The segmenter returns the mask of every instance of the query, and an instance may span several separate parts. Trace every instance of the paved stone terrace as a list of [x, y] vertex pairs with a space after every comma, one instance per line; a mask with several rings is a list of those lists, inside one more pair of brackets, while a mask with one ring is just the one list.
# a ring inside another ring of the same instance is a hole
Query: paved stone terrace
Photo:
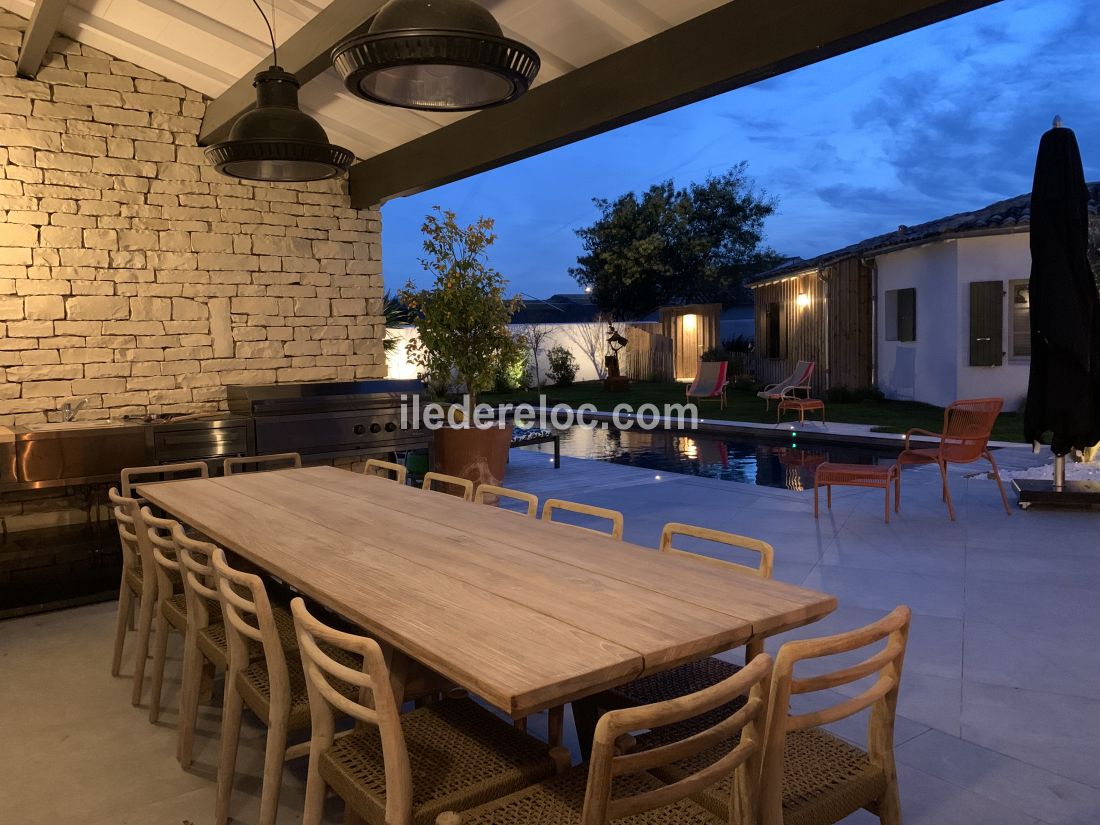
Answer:
[[[626, 514], [627, 539], [655, 548], [662, 524], [675, 519], [757, 536], [775, 544], [777, 578], [838, 594], [841, 606], [832, 616], [791, 636], [808, 636], [842, 631], [871, 621], [903, 601], [915, 611], [897, 725], [897, 751], [906, 825], [1094, 825], [1100, 817], [1100, 632], [1100, 514], [1036, 510], [1004, 515], [993, 482], [953, 470], [952, 484], [960, 519], [951, 524], [940, 501], [938, 473], [932, 468], [906, 470], [902, 513], [885, 526], [880, 491], [838, 490], [832, 511], [814, 521], [811, 495], [685, 476], [656, 476], [652, 471], [566, 458], [556, 472], [545, 454], [513, 450], [507, 484], [520, 489], [618, 508]], [[104, 605], [0, 623], [0, 732], [0, 776], [4, 776], [4, 820], [27, 825], [175, 825], [208, 823], [213, 810], [218, 710], [203, 709], [194, 772], [182, 772], [173, 758], [179, 648], [170, 647], [164, 714], [158, 727], [149, 726], [145, 710], [130, 707], [128, 681], [108, 676], [114, 604]], [[233, 812], [238, 822], [255, 822], [264, 734], [246, 716]], [[300, 823], [305, 765], [300, 759], [286, 770], [280, 824]], [[1037, 460], [1025, 449], [999, 452], [1002, 465], [1025, 467]], [[839, 726], [840, 733], [858, 742], [864, 729], [860, 719]], [[848, 824], [878, 821], [862, 812], [848, 819]], [[340, 822], [340, 805], [332, 802], [329, 819]]]

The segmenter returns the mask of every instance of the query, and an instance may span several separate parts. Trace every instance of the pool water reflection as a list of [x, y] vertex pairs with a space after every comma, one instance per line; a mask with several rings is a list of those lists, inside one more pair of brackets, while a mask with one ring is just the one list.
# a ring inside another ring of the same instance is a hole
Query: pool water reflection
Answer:
[[[795, 431], [785, 438], [778, 430], [775, 438], [728, 437], [697, 433], [619, 429], [609, 426], [595, 429], [576, 427], [562, 432], [561, 453], [565, 456], [606, 461], [645, 468], [660, 472], [678, 473], [798, 491], [812, 489], [815, 468], [825, 461], [855, 464], [875, 464], [894, 463], [900, 450], [847, 444], [801, 443]], [[552, 445], [525, 448], [552, 453]]]

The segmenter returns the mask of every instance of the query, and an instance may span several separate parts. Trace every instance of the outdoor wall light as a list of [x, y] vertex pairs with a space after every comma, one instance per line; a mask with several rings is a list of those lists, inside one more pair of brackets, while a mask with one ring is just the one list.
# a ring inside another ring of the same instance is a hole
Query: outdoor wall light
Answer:
[[371, 20], [366, 33], [348, 38], [333, 48], [332, 61], [350, 93], [376, 103], [414, 109], [441, 111], [471, 111], [514, 101], [527, 91], [541, 67], [537, 52], [524, 44], [506, 37], [490, 12], [473, 0], [389, 0]]
[[799, 308], [804, 309], [810, 306], [811, 300], [809, 294], [802, 292], [804, 293], [799, 293], [796, 299], [796, 304]]
[[233, 125], [226, 140], [206, 148], [205, 155], [221, 174], [243, 180], [277, 182], [301, 182], [329, 179], [345, 173], [354, 159], [352, 151], [330, 143], [322, 125], [298, 108], [299, 80], [278, 66], [274, 33], [270, 22], [257, 2], [253, 0], [267, 24], [273, 48], [272, 67], [255, 75], [254, 81], [257, 97], [256, 107], [240, 116]]
[[694, 314], [688, 314], [683, 316], [683, 330], [687, 333], [693, 333], [696, 331], [698, 323], [698, 317]]

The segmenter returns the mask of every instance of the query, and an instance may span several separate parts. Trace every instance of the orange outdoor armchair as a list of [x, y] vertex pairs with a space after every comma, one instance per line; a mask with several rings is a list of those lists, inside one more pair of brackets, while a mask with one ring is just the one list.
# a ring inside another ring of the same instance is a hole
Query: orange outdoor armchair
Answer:
[[[947, 505], [950, 519], [956, 519], [947, 476], [947, 463], [963, 464], [985, 459], [990, 463], [1006, 512], [1011, 516], [1011, 510], [996, 463], [988, 447], [993, 428], [1004, 403], [1002, 398], [981, 398], [955, 401], [945, 409], [943, 431], [938, 433], [918, 428], [909, 429], [905, 435], [905, 448], [898, 458], [899, 471], [905, 464], [937, 464], [941, 472], [943, 498]], [[909, 445], [914, 434], [940, 440], [937, 446], [924, 448], [914, 448]]]

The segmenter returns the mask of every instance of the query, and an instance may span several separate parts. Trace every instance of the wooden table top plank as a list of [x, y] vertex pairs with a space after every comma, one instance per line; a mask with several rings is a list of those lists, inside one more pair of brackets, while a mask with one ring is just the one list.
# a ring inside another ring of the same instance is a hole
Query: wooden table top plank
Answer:
[[494, 508], [470, 504], [452, 496], [417, 491], [383, 479], [357, 474], [350, 480], [341, 475], [347, 472], [329, 467], [314, 467], [284, 472], [285, 476], [306, 486], [314, 485], [351, 498], [367, 499], [417, 519], [435, 521], [478, 537], [499, 541], [526, 552], [574, 565], [590, 572], [650, 590], [749, 622], [755, 634], [769, 634], [816, 621], [836, 609], [836, 598], [825, 593], [773, 580], [766, 580], [706, 564], [695, 565], [683, 557], [665, 555], [648, 548], [586, 531], [582, 533], [570, 525], [527, 520], [521, 530]]
[[[217, 484], [287, 510], [385, 552], [390, 552], [521, 604], [641, 654], [647, 671], [662, 669], [736, 647], [747, 641], [753, 628], [746, 621], [546, 557], [524, 552], [509, 544], [475, 535], [456, 527], [424, 519], [413, 519], [374, 500], [333, 494], [316, 487], [303, 492], [303, 485], [285, 473], [255, 473], [214, 480]], [[520, 534], [531, 527], [532, 520], [514, 521], [513, 526]], [[508, 519], [510, 515], [489, 509], [491, 517]], [[422, 492], [414, 495], [434, 498], [443, 494]], [[576, 536], [582, 543], [588, 534]]]
[[139, 486], [140, 495], [316, 600], [517, 718], [628, 681], [642, 672], [643, 663], [639, 654], [529, 608], [401, 557], [378, 551], [343, 534], [201, 478]]

